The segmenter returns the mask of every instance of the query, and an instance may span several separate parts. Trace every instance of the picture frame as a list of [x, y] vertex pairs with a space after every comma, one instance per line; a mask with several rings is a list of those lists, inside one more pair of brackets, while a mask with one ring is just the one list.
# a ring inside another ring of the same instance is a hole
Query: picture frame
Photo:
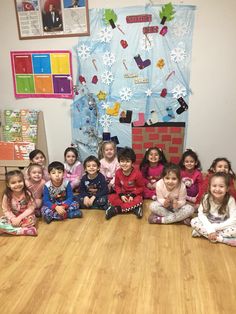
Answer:
[[90, 35], [89, 20], [88, 0], [14, 0], [16, 13], [19, 37], [20, 40], [49, 38], [62, 37], [71, 37], [86, 36]]

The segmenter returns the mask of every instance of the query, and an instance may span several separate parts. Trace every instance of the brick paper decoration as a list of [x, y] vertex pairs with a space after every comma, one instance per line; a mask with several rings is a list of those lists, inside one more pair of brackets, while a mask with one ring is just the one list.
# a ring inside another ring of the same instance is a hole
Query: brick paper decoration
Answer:
[[136, 127], [132, 125], [132, 146], [136, 154], [137, 158], [137, 163], [140, 163], [144, 155], [147, 148], [151, 147], [156, 146], [163, 149], [167, 160], [176, 163], [178, 163], [180, 159], [183, 152], [183, 148], [185, 131], [185, 123], [180, 122], [172, 123], [157, 123], [149, 126], [147, 125]]

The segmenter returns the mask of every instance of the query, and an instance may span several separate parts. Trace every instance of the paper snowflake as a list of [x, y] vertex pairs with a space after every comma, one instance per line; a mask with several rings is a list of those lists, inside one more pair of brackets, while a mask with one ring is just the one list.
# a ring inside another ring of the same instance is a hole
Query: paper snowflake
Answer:
[[102, 29], [99, 34], [100, 40], [101, 42], [105, 42], [107, 43], [111, 41], [112, 37], [112, 32], [111, 28], [107, 27], [106, 27]]
[[175, 48], [171, 51], [170, 56], [171, 60], [177, 63], [183, 61], [185, 59], [186, 55], [185, 49], [178, 47]]
[[179, 99], [177, 98], [183, 97], [187, 95], [186, 89], [183, 85], [177, 84], [172, 90], [173, 98]]
[[105, 129], [109, 129], [110, 124], [111, 126], [112, 121], [109, 115], [105, 114], [103, 115], [102, 115], [100, 119], [99, 120], [99, 121], [101, 124], [104, 130]]
[[152, 90], [151, 89], [147, 89], [145, 92], [147, 96], [151, 96], [152, 94]]
[[122, 101], [128, 101], [132, 98], [133, 94], [130, 88], [126, 87], [124, 87], [124, 89], [123, 87], [119, 93]]
[[101, 79], [104, 84], [109, 85], [111, 84], [114, 79], [113, 75], [111, 71], [106, 71], [101, 75]]
[[116, 60], [115, 59], [115, 55], [112, 53], [108, 51], [106, 51], [103, 56], [102, 59], [103, 57], [103, 61], [104, 65], [106, 65], [110, 67], [114, 64]]
[[102, 108], [106, 110], [109, 106], [109, 104], [105, 102], [103, 102], [101, 106]]
[[180, 20], [180, 21], [174, 23], [171, 30], [176, 37], [182, 37], [188, 33], [188, 27], [186, 23], [185, 24], [184, 20]]
[[86, 60], [90, 55], [90, 47], [89, 47], [84, 44], [81, 45], [81, 46], [77, 48], [77, 51], [79, 56], [82, 60]]
[[154, 45], [153, 40], [153, 36], [149, 34], [145, 35], [147, 36], [143, 35], [140, 41], [140, 44], [141, 50], [150, 51], [153, 47]]

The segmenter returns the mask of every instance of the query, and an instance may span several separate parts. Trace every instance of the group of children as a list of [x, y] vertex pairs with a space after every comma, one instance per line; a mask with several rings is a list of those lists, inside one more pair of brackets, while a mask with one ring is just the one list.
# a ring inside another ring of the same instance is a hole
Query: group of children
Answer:
[[142, 204], [144, 199], [150, 199], [148, 206], [151, 212], [148, 218], [149, 224], [166, 224], [182, 222], [193, 227], [192, 236], [197, 237], [203, 236], [214, 242], [222, 242], [236, 247], [236, 206], [235, 202], [236, 192], [234, 184], [235, 176], [230, 163], [226, 158], [218, 158], [214, 160], [204, 179], [201, 172], [201, 165], [197, 155], [193, 150], [187, 149], [183, 154], [179, 164], [168, 163], [163, 151], [156, 147], [152, 147], [147, 150], [139, 167], [135, 165], [136, 155], [132, 148], [126, 147], [119, 150], [117, 155], [115, 143], [108, 141], [101, 144], [101, 159], [91, 155], [85, 159], [82, 165], [78, 158], [78, 153], [75, 147], [68, 147], [64, 153], [64, 164], [57, 161], [50, 163], [47, 169], [45, 165], [46, 159], [42, 151], [36, 149], [29, 154], [30, 163], [24, 173], [18, 170], [7, 172], [6, 177], [6, 187], [2, 201], [2, 207], [4, 216], [0, 218], [0, 233], [6, 233], [18, 235], [37, 235], [36, 225], [36, 218], [41, 216], [48, 223], [54, 220], [62, 220], [68, 218], [82, 218], [81, 209], [103, 209], [107, 220], [118, 214], [131, 212], [139, 218], [143, 216]]

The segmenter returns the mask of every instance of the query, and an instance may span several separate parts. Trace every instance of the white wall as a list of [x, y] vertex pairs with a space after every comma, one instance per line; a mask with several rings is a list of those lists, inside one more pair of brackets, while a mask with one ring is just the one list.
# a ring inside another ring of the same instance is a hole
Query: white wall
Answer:
[[[236, 10], [236, 0], [223, 1], [219, 0], [193, 0], [191, 1], [174, 1], [173, 4], [190, 4], [197, 5], [194, 31], [191, 76], [190, 86], [193, 93], [190, 98], [189, 107], [189, 120], [186, 146], [195, 149], [199, 154], [204, 170], [208, 168], [214, 158], [221, 156], [227, 156], [231, 161], [236, 171], [236, 151], [232, 135], [236, 134], [236, 90], [235, 86], [236, 78], [236, 38], [235, 34], [236, 24], [235, 14]], [[34, 98], [18, 99], [14, 98], [10, 59], [10, 51], [25, 50], [65, 49], [73, 51], [73, 71], [75, 81], [77, 73], [75, 52], [71, 49], [78, 43], [78, 38], [74, 37], [30, 40], [19, 40], [14, 5], [14, 1], [1, 1], [0, 16], [0, 38], [1, 42], [0, 57], [0, 108], [33, 108], [42, 110], [44, 113], [50, 161], [55, 160], [63, 160], [64, 149], [71, 143], [71, 131], [70, 108], [71, 100]], [[90, 0], [89, 4], [90, 8], [100, 7], [121, 7], [137, 5], [144, 5], [146, 1], [138, 0], [120, 0], [118, 4], [116, 0]], [[163, 4], [169, 1], [151, 1], [157, 4]]]

